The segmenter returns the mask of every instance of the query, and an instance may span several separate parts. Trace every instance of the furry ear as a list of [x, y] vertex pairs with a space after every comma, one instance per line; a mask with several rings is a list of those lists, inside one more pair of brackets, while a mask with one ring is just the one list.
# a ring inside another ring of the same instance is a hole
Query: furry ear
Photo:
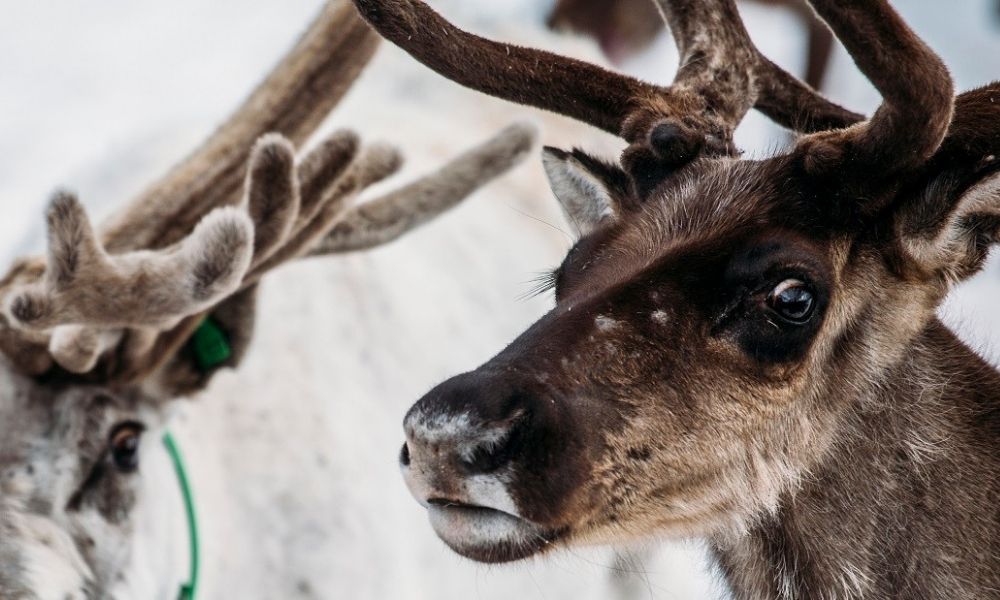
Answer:
[[960, 94], [956, 99], [954, 115], [946, 138], [923, 172], [904, 184], [903, 192], [905, 201], [894, 214], [896, 235], [903, 252], [919, 269], [939, 275], [952, 282], [969, 277], [980, 269], [992, 245], [1000, 242], [1000, 138], [997, 134], [997, 125], [1000, 121], [1000, 87], [995, 83]]
[[616, 219], [621, 212], [624, 189], [627, 181], [624, 172], [578, 150], [571, 153], [547, 146], [543, 151], [543, 164], [552, 190], [559, 202], [567, 219], [579, 237], [585, 236], [603, 223]]
[[225, 368], [237, 368], [243, 360], [253, 338], [256, 324], [258, 285], [252, 285], [230, 297], [214, 308], [210, 315], [201, 318], [202, 324], [153, 375], [143, 382], [144, 388], [155, 396], [169, 398], [192, 395], [206, 388], [215, 376]]
[[942, 273], [950, 281], [959, 281], [972, 275], [980, 269], [992, 245], [1000, 241], [1000, 164], [995, 156], [988, 156], [974, 173], [948, 173], [935, 178], [923, 191], [917, 201], [908, 206], [897, 218], [897, 232], [907, 254], [924, 270]]

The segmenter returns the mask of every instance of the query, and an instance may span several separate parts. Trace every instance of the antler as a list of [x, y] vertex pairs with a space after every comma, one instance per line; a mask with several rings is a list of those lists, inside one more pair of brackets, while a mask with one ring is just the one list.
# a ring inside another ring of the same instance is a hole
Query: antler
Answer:
[[[428, 176], [372, 202], [352, 208], [351, 201], [364, 189], [394, 173], [402, 162], [394, 148], [378, 144], [357, 154], [345, 149], [356, 146], [352, 133], [337, 133], [296, 165], [291, 142], [273, 133], [263, 137], [254, 148], [248, 170], [245, 199], [240, 206], [213, 209], [182, 241], [159, 251], [140, 250], [112, 256], [99, 242], [78, 200], [65, 192], [55, 195], [49, 210], [49, 251], [42, 281], [17, 286], [8, 293], [6, 313], [11, 325], [33, 333], [51, 332], [48, 350], [59, 365], [72, 373], [89, 373], [108, 350], [123, 343], [125, 349], [101, 377], [135, 382], [148, 376], [168, 362], [204, 318], [224, 301], [254, 287], [262, 276], [285, 262], [310, 254], [341, 252], [375, 246], [392, 240], [435, 217], [522, 160], [533, 143], [534, 129], [527, 125], [514, 125]], [[337, 223], [351, 223], [333, 233]]]
[[945, 138], [954, 110], [954, 89], [948, 70], [939, 57], [914, 34], [885, 0], [869, 0], [847, 3], [830, 0], [810, 0], [816, 11], [829, 25], [851, 55], [858, 67], [882, 95], [883, 101], [870, 120], [843, 131], [816, 134], [801, 140], [800, 149], [806, 159], [806, 168], [814, 173], [838, 171], [843, 177], [845, 167], [864, 174], [868, 186], [880, 179], [884, 182], [897, 177], [903, 171], [920, 167], [930, 159]]
[[298, 147], [304, 143], [347, 92], [374, 54], [380, 41], [345, 0], [328, 1], [317, 17], [291, 50], [279, 62], [257, 88], [221, 127], [192, 154], [132, 201], [130, 205], [111, 219], [104, 228], [104, 240], [110, 252], [119, 252], [139, 248], [161, 248], [180, 240], [211, 207], [238, 203], [248, 157], [255, 141], [267, 132], [280, 133]]
[[499, 176], [525, 157], [533, 142], [533, 131], [523, 125], [514, 124], [508, 127], [491, 140], [466, 152], [435, 172], [400, 189], [360, 205], [332, 228], [312, 251], [313, 255], [359, 251], [388, 243], [454, 206], [489, 179]]
[[[101, 356], [124, 338], [131, 340], [127, 362], [136, 360], [150, 348], [157, 333], [174, 327], [183, 318], [206, 311], [242, 288], [250, 269], [258, 267], [306, 227], [330, 227], [354, 192], [392, 173], [401, 162], [394, 151], [381, 149], [356, 159], [358, 146], [355, 134], [341, 131], [319, 146], [302, 165], [309, 195], [304, 203], [291, 142], [275, 134], [264, 136], [255, 147], [247, 174], [246, 195], [238, 207], [223, 206], [209, 211], [186, 237], [162, 250], [138, 250], [112, 255], [108, 246], [99, 241], [90, 222], [75, 196], [58, 192], [48, 210], [48, 254], [40, 280], [9, 286], [5, 306], [8, 323], [37, 343], [48, 343], [47, 350], [58, 364], [70, 372], [83, 373], [92, 370]], [[361, 169], [372, 174], [351, 186], [339, 185], [348, 173]], [[125, 335], [125, 329], [145, 334]]]
[[251, 219], [244, 213], [233, 208], [219, 208], [204, 218], [189, 236], [165, 252], [140, 251], [111, 257], [99, 242], [88, 218], [75, 196], [67, 192], [58, 192], [51, 203], [48, 212], [49, 251], [44, 280], [36, 284], [23, 286], [9, 299], [8, 314], [17, 327], [46, 330], [61, 324], [86, 324], [96, 328], [167, 327], [180, 316], [212, 305], [238, 288], [253, 255], [254, 229]]
[[633, 144], [632, 155], [642, 152], [671, 164], [687, 160], [702, 149], [721, 154], [733, 154], [732, 132], [749, 108], [754, 106], [779, 123], [796, 131], [810, 132], [848, 126], [862, 117], [833, 104], [763, 57], [750, 41], [732, 0], [659, 0], [658, 5], [670, 25], [681, 53], [681, 66], [671, 87], [659, 87], [582, 62], [546, 52], [487, 40], [456, 28], [419, 0], [354, 0], [361, 13], [382, 35], [437, 72], [461, 84], [501, 98], [563, 114], [621, 136]]
[[[340, 99], [372, 55], [379, 40], [348, 3], [329, 2], [299, 42], [232, 117], [202, 147], [113, 218], [99, 235], [74, 196], [61, 191], [50, 204], [48, 257], [21, 260], [0, 283], [0, 348], [22, 370], [37, 376], [50, 370], [54, 362], [67, 371], [110, 381], [138, 381], [154, 373], [192, 368], [176, 355], [209, 313], [232, 328], [227, 332], [236, 346], [245, 346], [252, 321], [256, 283], [268, 270], [308, 253], [345, 217], [362, 231], [387, 241], [432, 218], [518, 162], [531, 144], [533, 130], [523, 125], [508, 130], [474, 154], [484, 161], [459, 189], [445, 189], [434, 176], [410, 189], [427, 189], [440, 203], [417, 201], [407, 211], [402, 202], [408, 194], [396, 195], [399, 210], [393, 218], [375, 223], [352, 207], [352, 201], [369, 186], [396, 172], [402, 162], [396, 149], [380, 144], [361, 150], [357, 135], [347, 131], [335, 133], [297, 163], [293, 147], [302, 143]], [[341, 243], [365, 246], [351, 235]], [[469, 162], [463, 156], [452, 170]], [[180, 386], [159, 378], [159, 385]]]
[[[256, 139], [270, 131], [281, 133], [297, 144], [303, 143], [343, 96], [377, 49], [380, 40], [345, 0], [331, 0], [323, 8], [307, 31], [243, 104], [202, 146], [131, 202], [127, 208], [112, 216], [101, 232], [103, 247], [110, 255], [134, 250], [166, 248], [184, 238], [204, 216], [215, 207], [233, 205], [240, 201], [240, 189], [249, 154]], [[24, 330], [12, 330], [5, 316], [0, 315], [0, 349], [22, 370], [35, 374], [48, 370], [52, 362], [48, 349], [50, 334]], [[0, 282], [0, 296], [13, 287], [37, 282], [43, 278], [46, 267], [44, 259], [32, 258], [19, 261]]]
[[[305, 256], [362, 250], [390, 242], [438, 216], [490, 181], [512, 168], [527, 156], [536, 136], [534, 126], [515, 123], [489, 140], [459, 156], [438, 170], [380, 198], [352, 206], [349, 201], [366, 187], [395, 171], [400, 163], [396, 152], [387, 146], [374, 146], [360, 155], [339, 180], [323, 193], [324, 199], [318, 202], [312, 200], [301, 174], [306, 168], [300, 168], [301, 206], [315, 205], [314, 217], [308, 221], [297, 219], [291, 231], [271, 255], [259, 260], [255, 258], [242, 283], [240, 292], [211, 313], [229, 332], [234, 352], [229, 364], [236, 364], [242, 356], [249, 338], [245, 325], [252, 310], [255, 286], [263, 275], [288, 261]], [[208, 374], [192, 361], [179, 358], [181, 349], [207, 315], [203, 313], [190, 316], [172, 330], [160, 336], [154, 345], [123, 369], [120, 378], [131, 381], [143, 379], [155, 373], [155, 384], [173, 394], [184, 393], [201, 385]], [[290, 166], [285, 169], [283, 179], [294, 175]], [[288, 202], [294, 202], [295, 192], [289, 189]], [[303, 167], [314, 158], [315, 151], [303, 161]], [[267, 153], [260, 150], [253, 157], [265, 157]], [[253, 190], [253, 179], [248, 182], [248, 190]], [[291, 164], [283, 161], [274, 166]]]
[[761, 55], [750, 41], [732, 0], [654, 0], [672, 30], [681, 55], [681, 65], [671, 87], [658, 87], [581, 62], [540, 51], [493, 42], [457, 29], [418, 0], [353, 0], [362, 14], [379, 32], [436, 71], [460, 83], [496, 96], [558, 112], [623, 136], [630, 144], [621, 159], [641, 197], [678, 166], [702, 154], [733, 154], [732, 131], [752, 106], [788, 128], [813, 135], [803, 138], [798, 148], [807, 173], [835, 173], [851, 181], [852, 173], [889, 183], [903, 171], [923, 165], [941, 144], [952, 116], [953, 91], [950, 77], [941, 61], [903, 22], [885, 0], [812, 0], [812, 5], [846, 47], [861, 70], [883, 95], [883, 103], [870, 120], [847, 128], [861, 117], [829, 102]]

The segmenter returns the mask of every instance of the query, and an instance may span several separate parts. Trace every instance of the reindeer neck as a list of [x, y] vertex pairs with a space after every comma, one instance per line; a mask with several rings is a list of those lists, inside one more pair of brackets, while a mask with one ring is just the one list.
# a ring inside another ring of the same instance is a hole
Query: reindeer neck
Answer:
[[786, 495], [776, 515], [765, 519], [737, 541], [715, 543], [718, 563], [738, 600], [786, 600], [804, 598], [986, 598], [1000, 590], [1000, 574], [989, 569], [1000, 548], [1000, 375], [935, 319], [917, 339], [904, 364], [900, 364], [877, 391], [852, 403], [837, 445], [794, 493]]

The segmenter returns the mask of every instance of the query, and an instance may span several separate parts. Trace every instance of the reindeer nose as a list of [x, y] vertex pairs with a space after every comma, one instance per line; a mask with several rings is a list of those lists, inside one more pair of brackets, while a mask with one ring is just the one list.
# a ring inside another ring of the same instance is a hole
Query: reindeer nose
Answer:
[[440, 501], [477, 505], [478, 500], [470, 495], [470, 482], [501, 470], [513, 460], [531, 432], [530, 397], [523, 392], [484, 384], [481, 374], [470, 373], [452, 379], [431, 391], [412, 408], [404, 420], [406, 439], [399, 457], [401, 467], [411, 491], [423, 504]]

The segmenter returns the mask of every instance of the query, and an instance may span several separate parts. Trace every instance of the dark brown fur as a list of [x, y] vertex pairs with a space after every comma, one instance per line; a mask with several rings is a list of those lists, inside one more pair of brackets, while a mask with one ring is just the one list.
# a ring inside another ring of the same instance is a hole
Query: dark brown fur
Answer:
[[[803, 136], [790, 151], [762, 161], [737, 160], [725, 147], [734, 124], [765, 94], [745, 79], [761, 63], [744, 41], [732, 1], [661, 1], [686, 62], [673, 86], [619, 108], [623, 137], [632, 142], [619, 169], [577, 153], [547, 149], [544, 162], [554, 189], [581, 238], [552, 276], [557, 306], [482, 367], [444, 382], [415, 404], [405, 419], [404, 475], [415, 496], [426, 504], [436, 531], [454, 550], [480, 561], [510, 561], [573, 542], [620, 542], [653, 534], [708, 537], [734, 594], [740, 599], [990, 597], [1000, 589], [1000, 376], [938, 323], [935, 310], [952, 285], [980, 269], [989, 247], [1000, 240], [1000, 84], [954, 97], [945, 66], [882, 0], [812, 3], [883, 96], [883, 104], [869, 121]], [[525, 50], [512, 63], [479, 38], [441, 36], [438, 18], [416, 0], [354, 0], [379, 31], [446, 75], [465, 70], [467, 84], [500, 95], [574, 115], [614, 113], [575, 80], [549, 82], [556, 73], [584, 73], [573, 63]], [[812, 299], [802, 322], [780, 312], [775, 297], [789, 283]], [[550, 84], [579, 91], [551, 107]], [[517, 73], [541, 62], [537, 91]], [[695, 63], [690, 55], [743, 69], [742, 74]], [[605, 73], [600, 84], [615, 87], [621, 80]], [[452, 43], [469, 44], [459, 56]]]

